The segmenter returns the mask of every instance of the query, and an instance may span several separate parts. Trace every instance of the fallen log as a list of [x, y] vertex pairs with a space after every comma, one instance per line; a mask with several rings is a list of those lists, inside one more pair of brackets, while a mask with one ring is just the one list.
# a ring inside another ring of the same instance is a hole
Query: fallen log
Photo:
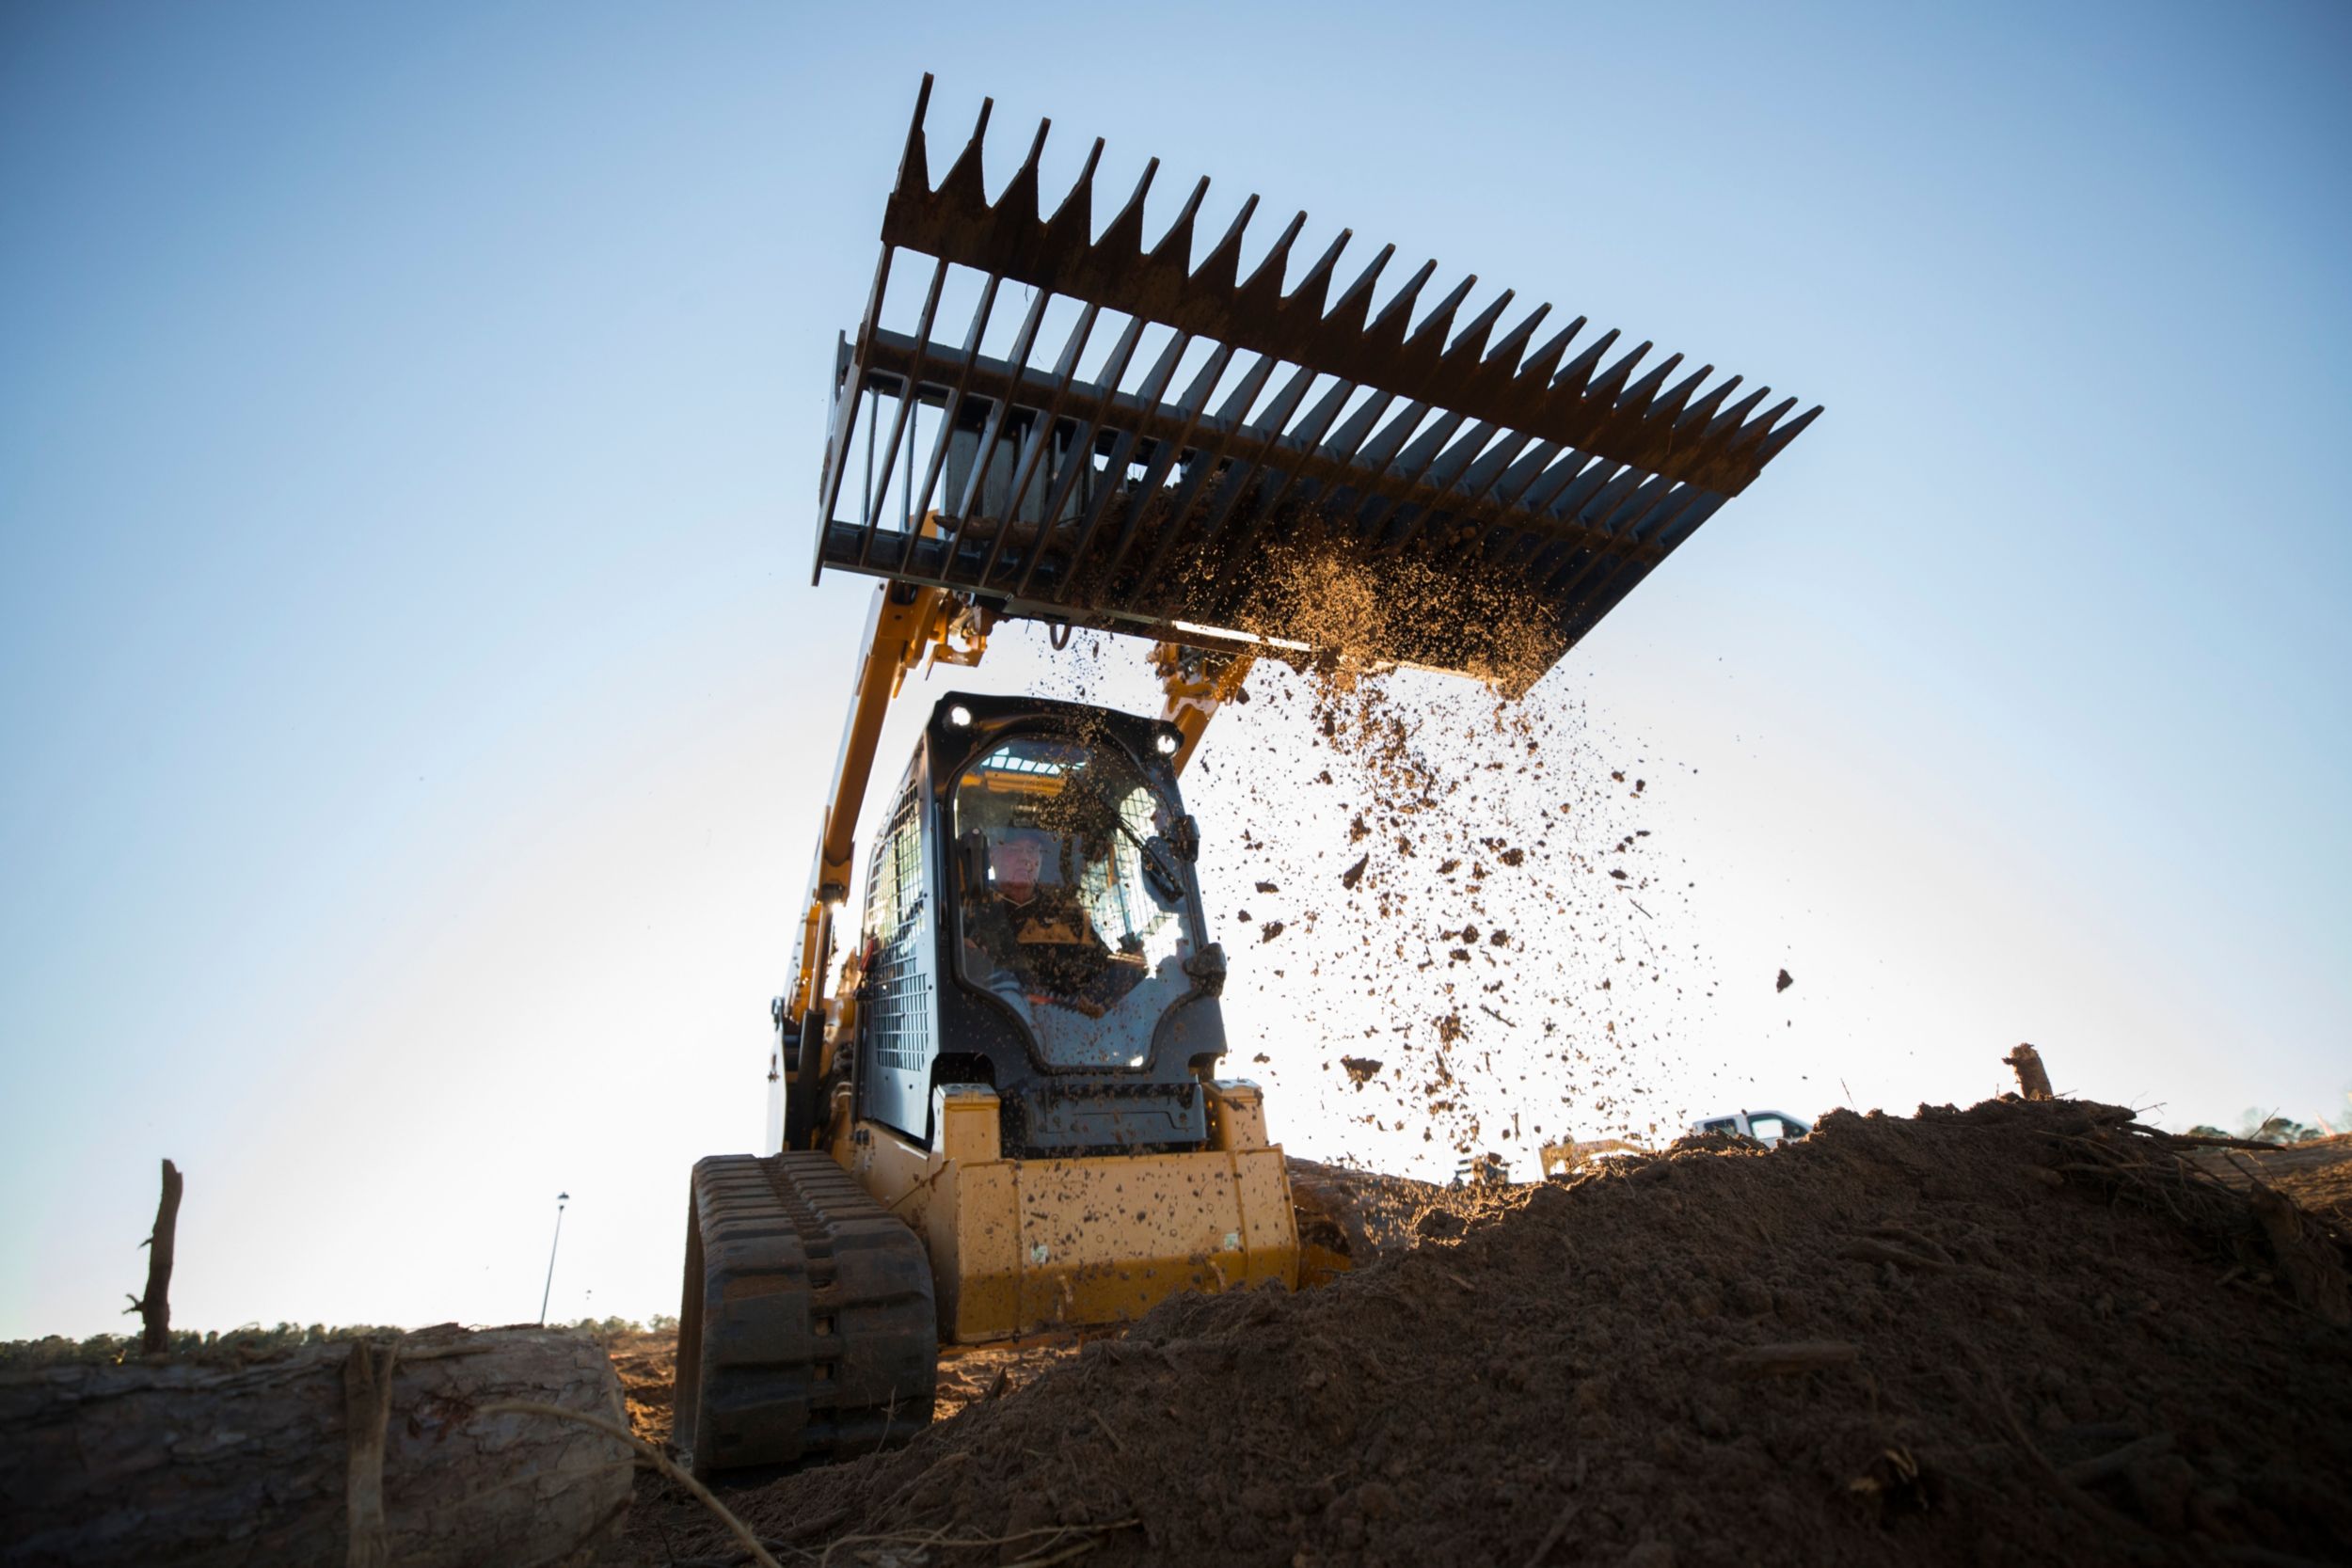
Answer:
[[174, 1564], [201, 1568], [275, 1564], [401, 1564], [405, 1568], [488, 1563], [525, 1568], [584, 1560], [617, 1526], [631, 1495], [633, 1456], [625, 1442], [580, 1423], [482, 1407], [520, 1401], [626, 1421], [617, 1376], [601, 1346], [577, 1334], [523, 1327], [470, 1332], [453, 1325], [377, 1339], [324, 1343], [254, 1361], [230, 1357], [53, 1366], [0, 1378], [0, 1566]]

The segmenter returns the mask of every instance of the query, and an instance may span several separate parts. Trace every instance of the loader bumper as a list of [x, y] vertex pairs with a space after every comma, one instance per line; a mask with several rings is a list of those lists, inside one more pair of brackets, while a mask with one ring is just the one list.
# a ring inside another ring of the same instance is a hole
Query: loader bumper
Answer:
[[933, 1098], [937, 1147], [928, 1151], [873, 1123], [853, 1167], [879, 1199], [896, 1208], [924, 1238], [932, 1262], [942, 1341], [971, 1344], [1057, 1328], [1130, 1321], [1182, 1290], [1220, 1291], [1278, 1279], [1293, 1289], [1298, 1284], [1299, 1244], [1282, 1152], [1265, 1142], [1257, 1088], [1245, 1083], [1210, 1085], [1212, 1147], [1191, 1152], [1012, 1161], [998, 1156], [996, 1095], [982, 1086], [945, 1085]]

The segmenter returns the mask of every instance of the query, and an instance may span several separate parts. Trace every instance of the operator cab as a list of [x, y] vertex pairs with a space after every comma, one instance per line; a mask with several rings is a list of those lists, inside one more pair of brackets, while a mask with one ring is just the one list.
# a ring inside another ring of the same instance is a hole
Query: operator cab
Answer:
[[1208, 1132], [1200, 1078], [1223, 1053], [1221, 950], [1209, 942], [1195, 873], [1199, 832], [1182, 807], [1173, 766], [1178, 732], [1160, 721], [1074, 704], [950, 693], [936, 705], [882, 831], [869, 852], [860, 958], [854, 1069], [855, 1112], [929, 1144], [933, 1090], [943, 1084], [984, 1083], [997, 1089], [1009, 1157], [1201, 1148]]

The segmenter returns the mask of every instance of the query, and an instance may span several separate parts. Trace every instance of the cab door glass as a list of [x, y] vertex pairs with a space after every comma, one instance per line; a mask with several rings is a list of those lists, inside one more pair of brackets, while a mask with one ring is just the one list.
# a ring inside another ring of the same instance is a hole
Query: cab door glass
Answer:
[[1750, 1135], [1758, 1141], [1769, 1145], [1775, 1144], [1789, 1135], [1787, 1123], [1777, 1114], [1765, 1114], [1749, 1117]]

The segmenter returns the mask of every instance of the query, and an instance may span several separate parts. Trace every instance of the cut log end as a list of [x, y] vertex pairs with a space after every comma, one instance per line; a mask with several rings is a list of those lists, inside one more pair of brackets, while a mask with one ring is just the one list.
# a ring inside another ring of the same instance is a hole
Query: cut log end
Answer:
[[[632, 1452], [624, 1440], [579, 1424], [484, 1408], [524, 1401], [625, 1421], [618, 1376], [599, 1345], [573, 1332], [518, 1328], [469, 1332], [451, 1326], [378, 1341], [318, 1344], [259, 1362], [200, 1360], [64, 1365], [0, 1377], [0, 1449], [11, 1457], [0, 1488], [9, 1517], [0, 1568], [170, 1563], [199, 1568], [274, 1561], [446, 1568], [477, 1562], [539, 1568], [578, 1560], [617, 1528], [632, 1493]], [[203, 1446], [183, 1441], [190, 1431], [216, 1434]]]

